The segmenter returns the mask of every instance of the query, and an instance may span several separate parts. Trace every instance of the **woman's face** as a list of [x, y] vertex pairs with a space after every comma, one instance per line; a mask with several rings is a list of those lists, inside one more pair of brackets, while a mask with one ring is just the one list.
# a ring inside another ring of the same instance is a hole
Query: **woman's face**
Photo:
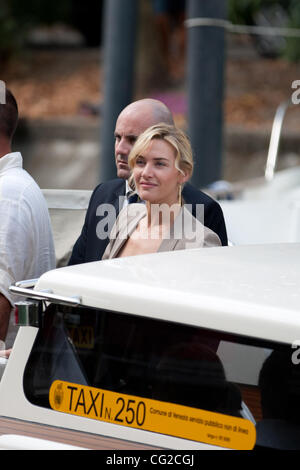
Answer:
[[179, 186], [189, 178], [182, 174], [175, 166], [175, 149], [167, 142], [161, 139], [153, 139], [148, 147], [136, 158], [133, 170], [133, 175], [136, 185], [137, 192], [142, 200], [148, 201], [153, 204], [160, 204], [165, 203], [171, 205], [178, 202]]

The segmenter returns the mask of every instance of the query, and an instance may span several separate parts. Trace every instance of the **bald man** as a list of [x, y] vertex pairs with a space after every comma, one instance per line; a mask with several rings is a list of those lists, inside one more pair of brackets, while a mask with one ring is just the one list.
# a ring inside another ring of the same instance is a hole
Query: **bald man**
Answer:
[[[123, 206], [127, 203], [131, 192], [127, 181], [130, 175], [130, 170], [128, 166], [128, 156], [138, 136], [150, 126], [163, 122], [167, 124], [174, 125], [172, 114], [168, 108], [161, 101], [150, 99], [143, 99], [130, 104], [121, 112], [117, 120], [115, 130], [115, 159], [118, 178], [99, 184], [92, 194], [82, 231], [73, 249], [69, 264], [70, 265], [96, 261], [101, 259], [109, 240], [109, 230]], [[219, 204], [207, 195], [187, 183], [183, 189], [182, 195], [186, 204], [192, 206], [192, 213], [196, 218], [196, 205], [204, 204], [204, 225], [217, 233], [223, 245], [227, 245], [227, 234], [222, 210]], [[112, 215], [112, 219], [108, 219], [108, 212]]]

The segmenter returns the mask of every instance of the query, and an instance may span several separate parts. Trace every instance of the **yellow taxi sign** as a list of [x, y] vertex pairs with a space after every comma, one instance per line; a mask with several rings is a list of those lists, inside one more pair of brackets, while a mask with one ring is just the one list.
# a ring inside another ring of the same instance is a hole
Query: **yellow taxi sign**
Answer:
[[54, 410], [75, 415], [135, 428], [209, 444], [237, 450], [252, 450], [256, 441], [256, 432], [254, 424], [250, 421], [245, 419], [198, 409], [166, 402], [138, 397], [62, 381], [55, 381], [51, 386], [49, 394], [50, 405]]

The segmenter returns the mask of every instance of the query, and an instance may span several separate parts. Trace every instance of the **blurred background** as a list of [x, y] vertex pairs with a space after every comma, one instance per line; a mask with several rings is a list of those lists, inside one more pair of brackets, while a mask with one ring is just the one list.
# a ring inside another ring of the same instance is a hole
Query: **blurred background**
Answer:
[[[92, 189], [102, 180], [107, 159], [113, 160], [113, 154], [103, 156], [104, 122], [109, 104], [106, 100], [105, 70], [110, 62], [106, 41], [120, 42], [114, 46], [121, 47], [123, 41], [115, 24], [116, 34], [113, 39], [109, 35], [113, 23], [109, 21], [120, 2], [113, 0], [61, 0], [57, 2], [42, 0], [1, 0], [0, 19], [0, 50], [1, 68], [0, 77], [13, 92], [18, 101], [21, 118], [13, 148], [22, 152], [25, 166], [42, 188], [81, 189]], [[183, 7], [166, 15], [158, 14], [151, 0], [137, 0], [134, 21], [128, 4], [135, 0], [123, 0], [124, 8], [120, 21], [127, 22], [136, 28], [133, 76], [130, 80], [131, 98], [155, 97], [164, 101], [173, 111], [177, 125], [189, 132], [192, 118], [197, 126], [198, 116], [189, 112], [189, 105], [198, 89], [205, 94], [199, 107], [199, 121], [205, 120], [215, 104], [222, 116], [212, 129], [209, 137], [212, 141], [214, 132], [222, 132], [221, 149], [215, 158], [219, 167], [198, 185], [204, 186], [220, 179], [233, 182], [263, 176], [274, 115], [279, 104], [290, 98], [293, 92], [292, 82], [300, 78], [300, 38], [275, 35], [224, 32], [224, 49], [219, 57], [217, 45], [202, 37], [201, 50], [190, 46], [191, 34], [184, 22], [195, 9], [191, 0], [182, 3]], [[224, 5], [225, 19], [236, 25], [269, 26], [300, 29], [300, 2], [296, 0], [217, 0]], [[300, 107], [294, 104], [289, 110], [285, 119], [278, 169], [300, 165]], [[210, 61], [218, 61], [222, 73], [208, 76], [204, 85], [200, 80], [195, 88], [190, 82], [191, 64], [196, 67], [191, 57], [202, 53], [205, 48], [210, 60], [203, 59], [202, 68]], [[212, 99], [211, 109], [207, 97], [214, 93], [217, 81], [221, 94]], [[127, 77], [117, 76], [120, 86]], [[211, 4], [206, 0], [197, 0], [199, 4]], [[206, 11], [205, 6], [203, 16], [210, 16], [212, 12]], [[200, 161], [198, 172], [202, 171]]]

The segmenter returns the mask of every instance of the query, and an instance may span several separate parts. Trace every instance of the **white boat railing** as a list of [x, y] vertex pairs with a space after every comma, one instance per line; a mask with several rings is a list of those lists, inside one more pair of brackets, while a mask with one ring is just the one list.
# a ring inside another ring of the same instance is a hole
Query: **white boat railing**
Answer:
[[90, 190], [71, 190], [49, 189], [42, 190], [47, 203], [51, 221], [55, 248], [56, 256], [56, 263], [57, 267], [61, 267], [67, 265], [69, 259], [72, 251], [73, 246], [81, 232], [92, 191]]
[[292, 104], [292, 100], [287, 100], [279, 105], [276, 111], [272, 127], [271, 135], [268, 153], [265, 171], [265, 177], [266, 181], [271, 181], [274, 177], [278, 156], [280, 142], [282, 130], [283, 123], [286, 113], [288, 109]]

